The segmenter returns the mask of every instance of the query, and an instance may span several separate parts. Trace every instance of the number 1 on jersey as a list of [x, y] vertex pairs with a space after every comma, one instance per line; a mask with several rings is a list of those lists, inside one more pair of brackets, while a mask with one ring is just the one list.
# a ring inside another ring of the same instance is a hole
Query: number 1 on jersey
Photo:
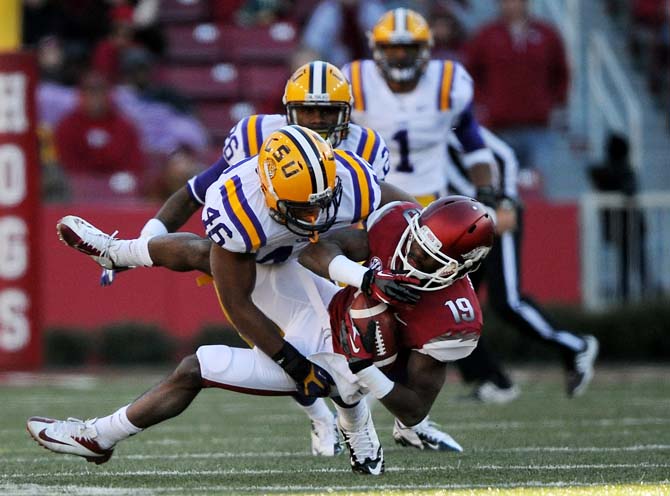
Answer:
[[391, 138], [398, 143], [400, 154], [400, 161], [397, 167], [396, 166], [396, 171], [410, 173], [414, 171], [413, 167], [409, 160], [409, 145], [408, 132], [405, 128], [396, 132]]

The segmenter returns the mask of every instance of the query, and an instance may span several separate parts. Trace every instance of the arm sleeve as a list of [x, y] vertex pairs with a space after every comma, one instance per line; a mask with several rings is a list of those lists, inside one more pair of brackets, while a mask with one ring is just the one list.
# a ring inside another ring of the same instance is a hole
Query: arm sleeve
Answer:
[[189, 180], [187, 184], [187, 188], [192, 199], [202, 205], [205, 205], [205, 200], [206, 192], [210, 185], [214, 183], [225, 169], [227, 169], [229, 165], [225, 158], [222, 157], [207, 169]]
[[463, 149], [463, 163], [466, 168], [470, 167], [474, 164], [484, 162], [493, 163], [494, 158], [490, 150], [486, 147], [480, 131], [480, 127], [474, 115], [471, 101], [460, 114], [454, 132]]

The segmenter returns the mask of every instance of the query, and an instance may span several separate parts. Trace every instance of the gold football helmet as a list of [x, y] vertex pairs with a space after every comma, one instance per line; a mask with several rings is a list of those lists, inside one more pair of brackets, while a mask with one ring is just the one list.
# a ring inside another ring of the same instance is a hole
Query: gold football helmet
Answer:
[[[374, 59], [387, 80], [399, 83], [407, 83], [418, 81], [430, 59], [430, 51], [433, 45], [433, 39], [431, 31], [425, 19], [415, 11], [404, 8], [397, 8], [385, 13], [369, 33], [369, 41]], [[404, 48], [399, 51], [397, 47]]]
[[314, 130], [335, 147], [347, 136], [353, 98], [350, 85], [343, 73], [335, 65], [322, 61], [313, 61], [298, 68], [289, 79], [286, 85], [282, 103], [286, 106], [287, 118], [289, 123], [306, 127]]
[[284, 225], [291, 231], [302, 236], [307, 236], [316, 242], [319, 233], [327, 231], [335, 222], [342, 193], [341, 183], [336, 174], [336, 164], [332, 145], [313, 130], [294, 125], [288, 125], [272, 133], [264, 142], [259, 157], [259, 174], [263, 193], [273, 219]]

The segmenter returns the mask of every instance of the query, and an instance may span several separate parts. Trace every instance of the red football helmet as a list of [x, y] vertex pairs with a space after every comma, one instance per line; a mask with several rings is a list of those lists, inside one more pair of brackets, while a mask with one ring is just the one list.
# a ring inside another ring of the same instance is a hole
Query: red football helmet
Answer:
[[396, 248], [392, 261], [392, 267], [396, 270], [407, 271], [407, 275], [421, 279], [422, 283], [415, 287], [420, 290], [431, 291], [443, 289], [468, 273], [477, 269], [492, 247], [495, 228], [493, 220], [483, 205], [471, 198], [463, 196], [447, 196], [434, 201], [420, 212], [407, 211], [409, 225], [404, 232]]

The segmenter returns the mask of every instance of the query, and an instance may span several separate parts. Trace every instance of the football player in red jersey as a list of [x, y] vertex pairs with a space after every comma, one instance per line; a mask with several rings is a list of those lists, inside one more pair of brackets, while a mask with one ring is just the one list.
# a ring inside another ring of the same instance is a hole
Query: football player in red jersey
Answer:
[[[476, 294], [467, 275], [478, 267], [492, 246], [495, 226], [485, 207], [469, 197], [450, 196], [438, 199], [422, 210], [415, 204], [403, 202], [391, 203], [369, 217], [367, 231], [343, 231], [306, 249], [300, 257], [301, 263], [321, 275], [350, 285], [335, 295], [329, 306], [334, 350], [348, 357], [349, 367], [359, 380], [396, 418], [394, 438], [398, 439], [396, 432], [424, 421], [445, 380], [447, 363], [468, 356], [476, 346], [482, 327], [482, 314]], [[391, 307], [398, 322], [398, 346], [404, 359], [398, 358], [388, 376], [373, 365], [374, 353], [370, 344], [374, 339], [366, 328], [354, 331], [347, 313], [356, 292], [356, 282], [370, 266], [385, 271], [401, 271], [420, 279], [421, 283], [413, 287], [422, 292], [417, 305]], [[390, 377], [404, 377], [395, 383]], [[353, 261], [366, 261], [364, 267]], [[425, 444], [433, 440], [421, 440]]]

